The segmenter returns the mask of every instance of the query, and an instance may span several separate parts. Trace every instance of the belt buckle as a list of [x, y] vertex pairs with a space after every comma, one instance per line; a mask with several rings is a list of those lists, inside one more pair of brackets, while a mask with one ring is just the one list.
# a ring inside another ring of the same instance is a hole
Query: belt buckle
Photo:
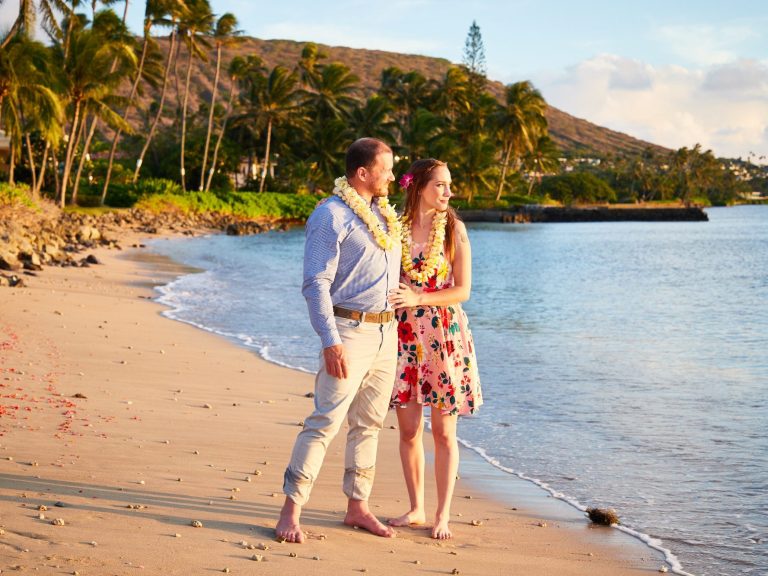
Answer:
[[359, 322], [364, 323], [366, 322], [366, 317], [367, 313], [363, 311], [361, 311], [360, 314], [360, 318]]

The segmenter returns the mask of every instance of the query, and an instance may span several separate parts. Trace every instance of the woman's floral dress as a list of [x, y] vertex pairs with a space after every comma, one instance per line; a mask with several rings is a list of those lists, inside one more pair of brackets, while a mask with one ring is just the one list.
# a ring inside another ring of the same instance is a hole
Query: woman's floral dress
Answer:
[[[398, 363], [391, 405], [396, 406], [404, 405], [413, 400], [421, 404], [435, 407], [445, 415], [466, 415], [475, 413], [483, 402], [472, 337], [466, 315], [459, 304], [444, 306], [423, 306], [397, 309], [396, 314], [398, 321]], [[441, 253], [440, 262], [434, 275], [424, 284], [414, 281], [402, 273], [400, 280], [418, 292], [432, 292], [453, 286], [453, 273], [445, 255]], [[423, 265], [428, 247], [427, 243], [412, 243], [411, 252], [415, 270], [420, 270]]]

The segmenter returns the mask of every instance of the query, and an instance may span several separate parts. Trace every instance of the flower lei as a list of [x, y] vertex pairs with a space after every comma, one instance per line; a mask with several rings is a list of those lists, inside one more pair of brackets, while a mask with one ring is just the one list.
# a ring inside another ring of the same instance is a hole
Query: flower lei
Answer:
[[436, 212], [433, 219], [428, 241], [429, 248], [422, 266], [420, 270], [415, 270], [410, 253], [411, 245], [411, 223], [406, 221], [407, 226], [403, 226], [402, 246], [402, 270], [410, 279], [421, 284], [426, 283], [436, 272], [440, 263], [440, 256], [445, 240], [445, 234], [447, 218], [447, 212]]
[[388, 201], [387, 197], [378, 197], [377, 203], [381, 212], [385, 217], [387, 223], [388, 233], [383, 229], [380, 221], [368, 205], [348, 182], [345, 175], [336, 179], [333, 193], [341, 198], [350, 208], [366, 225], [378, 245], [385, 250], [391, 250], [396, 240], [401, 236], [401, 225], [393, 206]]

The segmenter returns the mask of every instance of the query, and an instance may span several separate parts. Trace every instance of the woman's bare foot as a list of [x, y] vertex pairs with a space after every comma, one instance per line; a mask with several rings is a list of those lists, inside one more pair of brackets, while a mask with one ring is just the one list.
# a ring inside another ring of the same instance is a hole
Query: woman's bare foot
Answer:
[[280, 516], [275, 530], [277, 540], [293, 543], [304, 543], [305, 537], [299, 523], [300, 519], [301, 507], [294, 503], [290, 498], [286, 498], [285, 502], [281, 510]]
[[436, 519], [434, 527], [432, 529], [432, 538], [441, 540], [450, 539], [453, 537], [452, 533], [449, 527], [449, 522], [447, 519], [441, 520]]
[[395, 536], [396, 532], [390, 527], [380, 522], [370, 511], [365, 501], [352, 500], [350, 498], [346, 516], [344, 520], [344, 524], [363, 529], [377, 536], [390, 538]]
[[425, 523], [425, 515], [423, 511], [417, 510], [410, 510], [409, 512], [396, 518], [390, 518], [387, 522], [390, 526], [399, 527], [417, 525], [421, 525]]

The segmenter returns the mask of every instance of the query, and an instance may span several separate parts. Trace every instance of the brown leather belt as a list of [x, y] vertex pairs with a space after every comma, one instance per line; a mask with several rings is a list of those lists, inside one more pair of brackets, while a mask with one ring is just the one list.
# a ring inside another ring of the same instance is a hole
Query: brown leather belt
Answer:
[[335, 316], [362, 322], [375, 323], [381, 324], [390, 322], [394, 317], [394, 311], [374, 312], [365, 312], [334, 306], [333, 309]]

